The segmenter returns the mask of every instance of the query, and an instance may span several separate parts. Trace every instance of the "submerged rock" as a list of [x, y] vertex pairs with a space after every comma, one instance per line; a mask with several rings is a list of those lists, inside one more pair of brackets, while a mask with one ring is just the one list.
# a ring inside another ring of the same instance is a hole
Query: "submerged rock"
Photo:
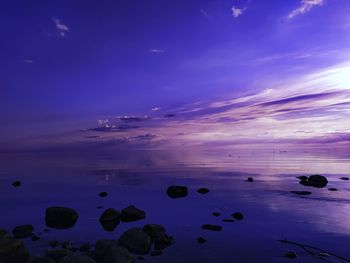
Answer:
[[107, 231], [113, 231], [120, 222], [120, 212], [112, 208], [108, 208], [110, 209], [105, 210], [101, 216], [100, 217], [99, 221], [103, 228]]
[[145, 211], [139, 209], [132, 205], [130, 205], [122, 210], [120, 216], [121, 221], [124, 222], [128, 222], [140, 220], [145, 218], [146, 216], [146, 215]]
[[197, 242], [200, 244], [202, 244], [206, 242], [207, 240], [202, 237], [198, 237], [200, 238], [197, 238]]
[[35, 242], [41, 239], [39, 238], [41, 237], [34, 235], [36, 236], [32, 236], [31, 240]]
[[314, 187], [321, 188], [325, 187], [328, 183], [328, 181], [326, 177], [321, 175], [312, 175], [309, 177], [299, 177], [300, 181], [299, 183], [305, 186], [310, 186]]
[[205, 188], [200, 188], [196, 191], [201, 194], [205, 194], [209, 193], [209, 189]]
[[169, 186], [167, 190], [167, 195], [172, 198], [179, 198], [186, 197], [188, 194], [188, 190], [186, 186]]
[[14, 238], [25, 238], [33, 236], [33, 231], [34, 229], [32, 225], [26, 224], [27, 225], [23, 225], [15, 227], [12, 231]]
[[119, 244], [128, 248], [130, 252], [137, 254], [143, 255], [148, 253], [150, 251], [151, 245], [151, 237], [144, 231], [140, 228], [136, 227], [132, 228], [130, 228], [130, 229], [123, 233], [119, 239]]
[[56, 261], [61, 260], [59, 259], [63, 258], [68, 255], [69, 251], [70, 250], [64, 249], [54, 249], [52, 250], [48, 250], [46, 253], [46, 257], [48, 257]]
[[342, 177], [339, 179], [344, 180], [349, 180], [349, 178], [347, 177]]
[[16, 181], [12, 183], [12, 186], [17, 187], [21, 186], [21, 182], [20, 181]]
[[96, 261], [100, 263], [134, 263], [135, 259], [125, 247], [119, 245], [118, 242], [119, 241], [106, 239], [104, 240], [98, 240], [96, 243], [95, 249], [95, 253]]
[[9, 237], [10, 238], [2, 238], [0, 241], [0, 262], [11, 263], [27, 262], [29, 255], [28, 251], [26, 250], [22, 241], [21, 240], [17, 240]]
[[100, 192], [99, 195], [101, 197], [105, 197], [109, 194], [106, 192]]
[[202, 229], [206, 230], [215, 231], [220, 231], [224, 228], [223, 227], [219, 225], [205, 224], [203, 226], [202, 224]]
[[309, 191], [308, 191], [292, 191], [290, 192], [298, 195], [309, 195], [313, 193]]
[[242, 213], [238, 212], [235, 213], [231, 215], [231, 216], [236, 219], [238, 220], [242, 220], [244, 217]]
[[338, 189], [336, 188], [330, 188], [327, 190], [332, 191], [338, 191]]
[[164, 227], [160, 225], [156, 224], [148, 224], [143, 227], [143, 231], [149, 235], [154, 245], [154, 248], [157, 250], [161, 250], [169, 246], [174, 243], [174, 239], [170, 236], [167, 235]]
[[221, 213], [217, 212], [213, 212], [212, 215], [217, 217], [221, 215]]
[[297, 258], [297, 254], [294, 252], [290, 251], [286, 253], [285, 256], [286, 257], [292, 259], [293, 259]]
[[46, 209], [46, 214], [45, 218], [46, 224], [49, 227], [59, 229], [67, 229], [72, 227], [76, 224], [78, 217], [79, 217], [77, 213], [74, 209], [65, 207], [50, 207]]
[[247, 182], [254, 182], [254, 179], [252, 177], [248, 177]]

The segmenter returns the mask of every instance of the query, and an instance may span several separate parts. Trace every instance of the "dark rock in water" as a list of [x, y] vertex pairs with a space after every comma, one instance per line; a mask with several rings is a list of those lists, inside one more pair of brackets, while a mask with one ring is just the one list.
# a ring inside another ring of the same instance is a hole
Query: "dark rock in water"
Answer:
[[235, 220], [231, 219], [224, 219], [221, 221], [226, 222], [235, 222]]
[[16, 181], [12, 183], [12, 186], [17, 187], [21, 186], [21, 182], [20, 181]]
[[70, 249], [72, 245], [71, 241], [67, 240], [66, 240], [61, 243], [61, 247], [64, 249]]
[[58, 260], [57, 263], [97, 263], [94, 260], [84, 255], [79, 255], [75, 253], [68, 253], [68, 255]]
[[200, 236], [197, 240], [198, 243], [201, 244], [205, 243], [207, 240], [201, 237]]
[[56, 263], [56, 261], [48, 257], [37, 257], [30, 261], [30, 263]]
[[120, 222], [120, 212], [112, 208], [108, 208], [110, 209], [105, 210], [103, 214], [100, 217], [99, 221], [103, 228], [107, 231], [113, 231]]
[[248, 177], [247, 182], [254, 182], [254, 179], [252, 177]]
[[96, 243], [95, 249], [95, 253], [96, 261], [100, 263], [134, 263], [135, 259], [125, 247], [121, 246], [119, 246], [118, 241], [114, 240], [110, 240], [106, 239], [107, 240], [98, 240]]
[[326, 177], [321, 175], [312, 175], [306, 179], [303, 177], [299, 183], [305, 186], [310, 186], [314, 187], [321, 188], [325, 187], [328, 183], [328, 181]]
[[217, 217], [221, 215], [221, 213], [217, 212], [213, 212], [212, 215]]
[[58, 241], [54, 240], [52, 241], [51, 242], [50, 240], [49, 245], [54, 248], [55, 247], [59, 246], [60, 244]]
[[46, 209], [46, 215], [45, 220], [48, 227], [59, 229], [66, 229], [70, 228], [74, 226], [78, 218], [79, 217], [77, 213], [74, 209], [63, 207], [50, 207]]
[[23, 225], [15, 227], [12, 231], [14, 238], [25, 238], [33, 236], [33, 231], [34, 229], [32, 225], [26, 224], [28, 225]]
[[136, 227], [132, 228], [130, 228], [130, 229], [123, 233], [119, 239], [119, 244], [126, 247], [130, 252], [143, 255], [148, 253], [150, 251], [151, 245], [151, 237], [145, 232], [140, 228]]
[[120, 218], [122, 222], [128, 222], [140, 220], [145, 218], [146, 216], [145, 212], [144, 211], [139, 209], [132, 205], [125, 208], [121, 211]]
[[292, 259], [293, 259], [297, 258], [297, 254], [294, 252], [290, 251], [286, 253], [285, 256], [286, 257]]
[[0, 262], [11, 263], [27, 262], [29, 255], [28, 251], [26, 250], [22, 241], [21, 240], [17, 240], [9, 237], [10, 238], [4, 238], [0, 240]]
[[99, 195], [101, 197], [105, 197], [109, 194], [106, 192], [100, 192]]
[[306, 176], [298, 176], [297, 178], [301, 180], [302, 181], [307, 181], [308, 179], [308, 177]]
[[56, 261], [57, 261], [64, 257], [68, 255], [69, 251], [65, 249], [55, 249], [53, 250], [48, 250], [46, 253], [46, 257], [48, 257]]
[[319, 253], [318, 252], [318, 256], [323, 257], [323, 258], [330, 257], [330, 254], [323, 252]]
[[338, 189], [336, 188], [330, 188], [327, 190], [332, 191], [338, 191]]
[[0, 240], [4, 238], [9, 238], [8, 232], [6, 230], [0, 229]]
[[35, 242], [41, 239], [40, 238], [39, 236], [38, 236], [32, 236], [31, 240]]
[[308, 191], [292, 191], [290, 192], [298, 195], [309, 195], [313, 193], [309, 191]]
[[202, 224], [202, 229], [207, 230], [216, 231], [220, 231], [224, 228], [222, 226], [209, 224], [204, 224], [203, 226]]
[[105, 206], [102, 205], [100, 206], [98, 206], [97, 209], [101, 209]]
[[347, 177], [342, 177], [339, 179], [344, 180], [349, 180], [349, 178]]
[[209, 189], [205, 188], [200, 188], [196, 191], [201, 194], [205, 194], [209, 193]]
[[160, 250], [155, 250], [151, 252], [150, 255], [153, 256], [159, 256], [163, 254], [164, 253]]
[[149, 235], [151, 239], [152, 243], [154, 243], [154, 247], [156, 250], [160, 250], [164, 249], [170, 245], [174, 243], [174, 239], [170, 236], [167, 235], [164, 227], [160, 225], [156, 224], [148, 224], [143, 227], [143, 231]]
[[89, 249], [90, 251], [90, 247], [91, 247], [89, 243], [84, 243], [79, 247], [79, 251], [84, 252], [88, 251]]
[[238, 220], [242, 220], [244, 217], [242, 213], [238, 212], [235, 213], [231, 215], [231, 216], [236, 219]]
[[169, 186], [167, 190], [167, 193], [169, 197], [174, 198], [179, 198], [186, 197], [188, 194], [188, 190], [186, 186]]

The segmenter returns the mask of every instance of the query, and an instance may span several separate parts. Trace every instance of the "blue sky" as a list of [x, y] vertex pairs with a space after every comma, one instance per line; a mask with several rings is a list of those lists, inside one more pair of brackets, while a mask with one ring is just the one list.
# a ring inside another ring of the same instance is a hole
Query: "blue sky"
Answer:
[[[119, 133], [117, 137], [128, 138], [152, 134], [165, 139], [175, 133], [188, 133], [187, 140], [196, 141], [216, 140], [214, 135], [221, 135], [229, 141], [236, 141], [239, 131], [227, 134], [226, 129], [228, 120], [243, 120], [242, 128], [250, 129], [245, 138], [257, 137], [253, 128], [257, 125], [266, 132], [271, 129], [268, 122], [262, 124], [260, 120], [268, 118], [269, 114], [260, 108], [251, 113], [251, 107], [271, 101], [312, 94], [335, 92], [325, 97], [313, 96], [299, 103], [307, 102], [308, 112], [303, 113], [314, 132], [312, 138], [340, 132], [346, 133], [348, 110], [343, 107], [337, 111], [338, 120], [334, 121], [334, 109], [329, 110], [330, 105], [348, 102], [350, 64], [350, 4], [348, 0], [292, 0], [288, 1], [268, 0], [162, 1], [158, 0], [140, 1], [9, 1], [1, 1], [0, 8], [1, 19], [0, 28], [3, 41], [0, 42], [2, 57], [0, 61], [1, 108], [0, 119], [3, 127], [0, 132], [3, 143], [15, 139], [62, 134], [103, 125], [97, 121], [108, 119], [111, 124], [119, 116], [152, 116], [152, 129], [136, 129], [129, 134]], [[242, 98], [255, 98], [244, 104], [239, 104], [234, 112], [225, 108], [216, 109], [215, 114], [221, 113], [220, 118], [212, 112], [212, 105]], [[195, 112], [200, 103], [201, 109], [211, 113], [205, 128], [213, 134], [201, 134], [198, 126], [203, 114], [182, 114], [183, 109]], [[330, 130], [315, 126], [315, 112], [336, 128]], [[278, 128], [272, 137], [260, 137], [264, 141], [276, 138], [291, 140], [283, 128]], [[295, 116], [295, 112], [283, 117], [283, 127], [288, 130]], [[169, 117], [162, 121], [157, 119], [169, 113], [176, 113], [178, 120], [169, 127]], [[316, 107], [321, 103], [328, 110], [324, 111]]]

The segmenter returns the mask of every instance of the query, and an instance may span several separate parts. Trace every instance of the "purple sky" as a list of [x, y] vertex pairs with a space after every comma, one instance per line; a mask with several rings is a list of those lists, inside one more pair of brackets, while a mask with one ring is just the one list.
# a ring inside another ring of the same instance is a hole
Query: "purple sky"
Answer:
[[279, 142], [348, 143], [350, 139], [350, 6], [349, 0], [263, 0], [225, 0], [163, 1], [159, 0], [137, 1], [20, 1], [10, 0], [0, 2], [1, 57], [0, 62], [0, 99], [1, 143], [9, 143], [34, 137], [36, 143], [63, 142], [103, 143], [114, 142], [167, 142], [180, 144], [235, 144], [263, 142]]

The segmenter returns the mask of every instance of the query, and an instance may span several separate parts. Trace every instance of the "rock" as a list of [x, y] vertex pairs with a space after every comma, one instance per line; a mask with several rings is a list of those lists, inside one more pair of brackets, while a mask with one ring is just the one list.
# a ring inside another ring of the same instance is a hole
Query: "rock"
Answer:
[[224, 219], [221, 221], [226, 222], [235, 222], [235, 220], [231, 219]]
[[135, 259], [126, 248], [118, 245], [118, 241], [114, 240], [109, 240], [105, 239], [107, 240], [98, 240], [95, 247], [95, 253], [96, 261], [100, 263], [134, 263]]
[[99, 194], [100, 198], [101, 196], [102, 198], [107, 196], [109, 194], [106, 192], [100, 192]]
[[31, 237], [33, 235], [33, 231], [34, 229], [32, 225], [26, 224], [27, 225], [23, 225], [15, 227], [12, 231], [14, 238], [24, 238]]
[[9, 237], [10, 238], [4, 238], [0, 240], [0, 262], [11, 263], [27, 262], [29, 255], [28, 251], [26, 250], [22, 241], [21, 240], [17, 240]]
[[120, 218], [122, 222], [128, 222], [140, 220], [145, 218], [146, 216], [145, 212], [144, 211], [139, 209], [132, 205], [125, 208], [121, 211]]
[[9, 238], [8, 232], [6, 230], [0, 229], [0, 240], [4, 238]]
[[132, 228], [130, 228], [130, 229], [123, 233], [119, 239], [119, 244], [126, 247], [130, 252], [143, 255], [148, 253], [151, 247], [151, 237], [145, 232], [140, 228], [136, 227]]
[[301, 180], [302, 181], [307, 181], [308, 179], [308, 177], [306, 176], [298, 176], [297, 178]]
[[222, 226], [209, 224], [204, 224], [203, 226], [202, 224], [202, 229], [206, 230], [215, 231], [220, 231], [224, 228]]
[[179, 198], [186, 197], [188, 194], [188, 190], [186, 186], [169, 186], [167, 190], [167, 193], [169, 197], [174, 198]]
[[309, 191], [292, 191], [290, 192], [298, 195], [309, 195], [312, 193]]
[[237, 220], [242, 220], [244, 217], [242, 213], [238, 212], [235, 213], [231, 215], [231, 216]]
[[332, 191], [338, 191], [338, 189], [336, 188], [330, 188], [327, 190]]
[[21, 182], [20, 181], [16, 181], [12, 183], [12, 186], [17, 187], [21, 186]]
[[339, 179], [344, 180], [349, 180], [349, 178], [347, 177], [342, 177]]
[[50, 207], [46, 209], [46, 215], [45, 220], [48, 227], [59, 229], [67, 229], [73, 227], [76, 223], [79, 217], [77, 213], [74, 209], [65, 207]]
[[65, 249], [55, 249], [53, 250], [48, 250], [46, 253], [46, 257], [48, 257], [56, 261], [57, 261], [63, 258], [68, 255], [69, 251]]
[[163, 254], [164, 253], [160, 250], [155, 250], [151, 252], [150, 255], [153, 256], [159, 256]]
[[254, 182], [254, 179], [252, 177], [248, 177], [247, 182]]
[[66, 256], [58, 260], [57, 263], [97, 263], [94, 260], [84, 255], [79, 255], [71, 252]]
[[294, 252], [290, 251], [286, 253], [285, 256], [286, 257], [292, 259], [293, 259], [297, 258], [297, 254]]
[[212, 215], [217, 217], [221, 215], [221, 213], [217, 212], [213, 212]]
[[35, 242], [41, 239], [40, 238], [39, 236], [38, 236], [32, 236], [31, 240]]
[[328, 183], [328, 181], [326, 177], [321, 175], [312, 175], [306, 179], [303, 177], [299, 183], [305, 186], [310, 186], [314, 187], [321, 188], [325, 187]]
[[84, 252], [89, 251], [91, 246], [90, 245], [89, 243], [84, 243], [79, 247], [79, 251]]
[[205, 194], [209, 193], [209, 189], [205, 188], [200, 188], [196, 191], [200, 194]]
[[54, 248], [55, 247], [59, 246], [60, 244], [58, 241], [54, 240], [52, 241], [51, 242], [50, 240], [49, 245]]
[[207, 240], [201, 237], [200, 236], [197, 240], [198, 243], [201, 244], [205, 243]]
[[66, 240], [61, 243], [61, 247], [64, 249], [70, 249], [72, 245], [71, 241], [67, 240]]
[[30, 261], [30, 263], [56, 263], [56, 261], [48, 257], [37, 257]]
[[98, 206], [97, 209], [101, 209], [105, 206], [102, 205], [100, 206]]
[[120, 222], [120, 212], [112, 208], [108, 208], [110, 209], [105, 210], [101, 216], [100, 217], [99, 221], [103, 228], [107, 231], [113, 231]]
[[319, 255], [317, 256], [324, 257], [330, 257], [330, 255], [328, 253], [322, 252], [317, 254]]
[[160, 250], [164, 249], [170, 245], [174, 243], [174, 239], [170, 236], [167, 235], [164, 227], [160, 225], [156, 224], [148, 224], [143, 227], [143, 231], [149, 235], [154, 245], [154, 247], [156, 250]]

